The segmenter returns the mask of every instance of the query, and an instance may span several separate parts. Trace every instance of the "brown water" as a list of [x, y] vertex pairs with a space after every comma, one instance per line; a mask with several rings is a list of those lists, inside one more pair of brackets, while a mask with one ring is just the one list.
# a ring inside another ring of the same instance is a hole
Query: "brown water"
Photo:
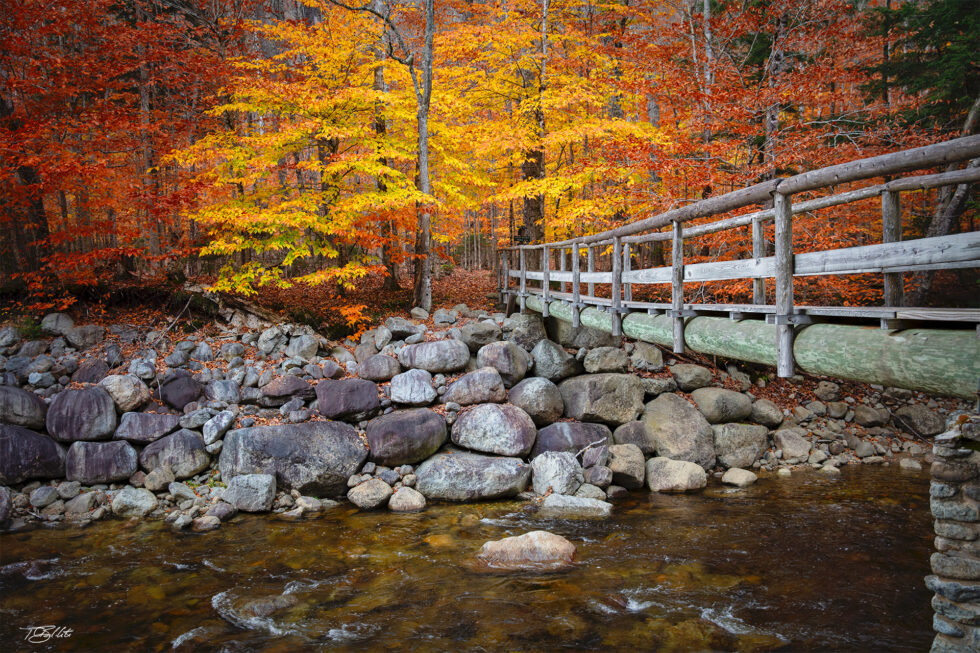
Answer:
[[[745, 491], [712, 486], [702, 494], [679, 496], [636, 494], [605, 521], [538, 520], [516, 502], [433, 506], [419, 514], [359, 513], [344, 509], [313, 520], [289, 522], [269, 517], [241, 516], [212, 534], [175, 534], [161, 522], [103, 522], [86, 529], [42, 529], [0, 536], [0, 641], [4, 650], [178, 651], [409, 650], [470, 651], [582, 649], [610, 651], [764, 650], [925, 651], [932, 639], [930, 597], [923, 585], [932, 544], [927, 474], [866, 466], [845, 469], [841, 479], [801, 472], [788, 479], [767, 478]], [[577, 567], [562, 574], [492, 575], [475, 573], [466, 564], [485, 541], [538, 529], [560, 533], [577, 545]], [[36, 646], [25, 644], [23, 627], [49, 624], [71, 628], [72, 636]]]

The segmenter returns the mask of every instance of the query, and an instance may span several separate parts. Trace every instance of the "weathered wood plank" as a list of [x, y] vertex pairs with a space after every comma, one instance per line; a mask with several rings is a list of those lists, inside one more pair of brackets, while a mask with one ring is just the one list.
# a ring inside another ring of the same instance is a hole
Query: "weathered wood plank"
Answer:
[[578, 243], [574, 243], [572, 247], [572, 324], [574, 328], [580, 327], [581, 303], [581, 294], [580, 247]]
[[520, 267], [519, 271], [520, 275], [520, 313], [526, 313], [527, 281], [526, 250], [519, 250], [519, 263]]
[[[793, 269], [794, 265], [792, 243], [792, 210], [790, 196], [777, 192], [774, 196], [775, 226], [774, 246], [775, 250], [775, 294], [776, 316], [789, 316], [793, 311]], [[784, 378], [792, 376], [794, 372], [794, 365], [792, 345], [793, 341], [793, 326], [789, 324], [777, 324], [777, 376]]]
[[[881, 195], [883, 235], [883, 243], [889, 243], [901, 241], [901, 225], [900, 196], [897, 191], [890, 191], [886, 189]], [[899, 273], [885, 273], [883, 279], [883, 289], [884, 305], [889, 306], [901, 306], [903, 302], [903, 275]]]
[[[761, 219], [754, 219], [752, 222], [752, 234], [753, 256], [757, 262], [766, 257], [766, 249], [764, 224]], [[755, 277], [753, 280], [753, 302], [756, 304], [764, 304], [766, 300], [765, 297], [765, 279], [761, 277]]]
[[614, 237], [612, 256], [612, 275], [611, 298], [612, 302], [611, 306], [612, 314], [612, 335], [617, 337], [622, 335], [621, 328], [621, 313], [622, 291], [623, 261], [621, 239], [617, 236]]
[[549, 279], [551, 265], [549, 248], [546, 244], [542, 249], [541, 263], [542, 271], [542, 283], [543, 309], [542, 313], [543, 317], [547, 318], [549, 309], [550, 277]]
[[684, 272], [683, 249], [683, 223], [676, 220], [673, 224], [671, 283], [671, 305], [673, 324], [673, 352], [683, 354], [685, 350], [684, 327], [684, 319], [681, 313], [683, 309], [683, 288]]

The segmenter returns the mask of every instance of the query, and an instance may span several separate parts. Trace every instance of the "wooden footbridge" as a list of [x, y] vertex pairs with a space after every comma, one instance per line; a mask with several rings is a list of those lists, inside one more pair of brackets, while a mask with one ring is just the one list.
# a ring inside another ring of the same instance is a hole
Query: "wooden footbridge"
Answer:
[[[704, 200], [604, 232], [567, 240], [500, 249], [500, 298], [524, 312], [529, 308], [591, 326], [664, 344], [681, 354], [687, 346], [697, 351], [775, 365], [780, 377], [792, 376], [796, 364], [806, 368], [793, 338], [805, 327], [819, 324], [846, 325], [866, 331], [870, 319], [888, 333], [924, 334], [918, 365], [953, 365], [959, 369], [936, 373], [924, 382], [915, 379], [922, 371], [857, 372], [842, 377], [967, 396], [974, 394], [980, 374], [979, 309], [904, 307], [903, 302], [903, 273], [980, 267], [980, 231], [902, 241], [900, 202], [902, 192], [973, 183], [980, 179], [980, 135], [826, 167], [786, 178], [775, 179]], [[795, 254], [792, 245], [794, 215], [880, 196], [883, 228], [881, 244]], [[794, 303], [794, 276], [881, 273], [885, 275], [882, 307], [805, 306]], [[751, 225], [753, 258], [685, 265], [683, 249], [685, 239]], [[752, 278], [753, 304], [701, 304], [684, 302], [684, 283]], [[633, 270], [631, 247], [653, 241], [671, 242], [671, 266]], [[739, 329], [748, 340], [762, 338], [761, 344], [711, 344], [710, 332], [727, 329], [717, 319], [771, 326], [767, 329]], [[633, 300], [635, 286], [657, 284], [671, 286], [671, 303], [655, 303]], [[876, 177], [894, 177], [888, 182], [798, 202], [793, 198]], [[934, 174], [896, 177], [897, 175], [969, 161], [964, 168]], [[768, 256], [764, 224], [774, 221], [773, 255]], [[813, 373], [828, 373], [824, 368], [839, 363], [807, 361]], [[775, 285], [775, 304], [765, 303], [767, 279]], [[692, 342], [693, 320], [713, 316], [710, 328], [701, 323]], [[685, 228], [692, 219], [719, 216], [719, 220]], [[723, 215], [750, 206], [757, 211], [729, 218]], [[956, 340], [929, 334], [942, 330], [960, 334]], [[880, 353], [887, 358], [888, 344], [867, 345]], [[837, 330], [831, 337], [849, 336], [853, 332]], [[862, 338], [845, 343], [861, 348]], [[928, 349], [959, 349], [923, 354]], [[939, 376], [953, 374], [944, 383]], [[907, 361], [894, 366], [909, 368]], [[833, 345], [823, 345], [825, 355]]]

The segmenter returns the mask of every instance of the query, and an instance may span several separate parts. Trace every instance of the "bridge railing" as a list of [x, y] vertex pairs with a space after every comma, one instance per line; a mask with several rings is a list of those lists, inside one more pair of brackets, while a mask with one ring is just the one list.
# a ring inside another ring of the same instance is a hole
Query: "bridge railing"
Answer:
[[[945, 320], [980, 322], [980, 310], [903, 308], [902, 272], [980, 267], [980, 231], [901, 241], [900, 194], [904, 192], [980, 181], [980, 135], [835, 165], [785, 178], [775, 179], [687, 205], [604, 232], [560, 241], [501, 249], [500, 284], [501, 300], [516, 297], [524, 313], [529, 295], [539, 295], [546, 318], [550, 301], [560, 301], [571, 305], [573, 326], [579, 326], [580, 311], [589, 306], [611, 312], [613, 335], [621, 335], [622, 315], [640, 310], [672, 317], [674, 352], [684, 352], [684, 318], [707, 313], [728, 313], [733, 320], [750, 313], [764, 314], [769, 322], [777, 325], [778, 376], [793, 375], [793, 328], [830, 316], [880, 319], [882, 328], [894, 328], [909, 320]], [[792, 247], [793, 215], [876, 197], [881, 197], [883, 231], [881, 244], [796, 254]], [[794, 305], [794, 276], [878, 273], [884, 274], [884, 307], [798, 307]], [[753, 258], [685, 265], [683, 251], [684, 239], [750, 225], [752, 229]], [[753, 279], [753, 304], [684, 304], [684, 282]], [[901, 178], [843, 193], [794, 203], [792, 196], [876, 177], [888, 176], [970, 160], [966, 169]], [[642, 242], [671, 241], [671, 266], [632, 270], [631, 246]], [[671, 284], [671, 302], [667, 304], [633, 301], [633, 285]], [[771, 202], [772, 208], [685, 228], [689, 221]], [[596, 270], [597, 252], [612, 246], [610, 271]], [[764, 223], [774, 221], [774, 256], [766, 256]], [[775, 305], [765, 304], [765, 285], [768, 278], [775, 283]], [[609, 298], [596, 296], [595, 284], [607, 284], [612, 288]], [[540, 270], [529, 270], [529, 256], [540, 257]], [[518, 269], [511, 269], [511, 253], [517, 251]], [[586, 256], [586, 271], [581, 270], [583, 249]], [[560, 283], [561, 292], [553, 292], [551, 284]], [[559, 261], [558, 269], [551, 267], [556, 253]]]

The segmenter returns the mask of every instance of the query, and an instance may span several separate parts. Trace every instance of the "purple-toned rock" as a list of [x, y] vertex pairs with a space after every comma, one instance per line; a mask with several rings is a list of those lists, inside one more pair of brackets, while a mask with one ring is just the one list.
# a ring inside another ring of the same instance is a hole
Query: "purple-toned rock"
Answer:
[[470, 354], [468, 346], [459, 340], [450, 339], [445, 340], [406, 345], [399, 351], [398, 358], [402, 366], [407, 369], [422, 369], [434, 374], [451, 372], [462, 370], [469, 361]]
[[436, 452], [446, 440], [447, 430], [445, 419], [440, 415], [429, 409], [421, 408], [395, 411], [372, 420], [367, 424], [366, 433], [370, 447], [371, 460], [379, 464], [391, 467], [407, 464], [414, 464], [427, 458]]
[[127, 412], [122, 415], [119, 425], [114, 434], [114, 439], [144, 444], [155, 441], [176, 429], [180, 420], [180, 415]]
[[286, 375], [274, 379], [261, 388], [262, 395], [261, 404], [267, 406], [281, 406], [294, 397], [299, 397], [305, 401], [312, 398], [315, 392], [314, 387], [304, 380], [294, 375]]
[[203, 386], [185, 370], [177, 370], [166, 377], [159, 387], [160, 398], [171, 407], [181, 410], [189, 403], [198, 399], [203, 394]]
[[15, 425], [35, 429], [44, 429], [48, 407], [41, 398], [33, 393], [14, 386], [0, 385], [0, 423]]
[[321, 380], [316, 387], [316, 394], [320, 413], [330, 419], [340, 419], [365, 416], [377, 410], [380, 405], [377, 384], [363, 379]]
[[10, 485], [32, 479], [62, 478], [65, 473], [65, 449], [51, 438], [20, 426], [8, 425], [0, 425], [0, 485]]
[[184, 479], [195, 475], [208, 468], [210, 460], [201, 435], [187, 429], [182, 429], [174, 433], [166, 436], [148, 445], [141, 453], [139, 459], [141, 465], [147, 472], [151, 472], [159, 467], [168, 466], [176, 479]]
[[612, 434], [609, 428], [602, 424], [575, 422], [557, 422], [539, 430], [536, 442], [529, 457], [533, 458], [547, 451], [552, 451], [577, 453], [590, 445], [612, 445]]
[[58, 394], [52, 402], [47, 413], [46, 422], [48, 433], [57, 440], [63, 442], [103, 440], [111, 437], [116, 428], [117, 420], [115, 405], [109, 393], [103, 387], [96, 386], [75, 390], [66, 390]]
[[105, 361], [101, 359], [89, 359], [82, 363], [74, 373], [71, 378], [72, 382], [81, 383], [89, 383], [93, 384], [101, 382], [107, 376], [109, 371], [109, 367]]
[[126, 480], [137, 471], [137, 453], [129, 443], [123, 441], [101, 442], [83, 442], [79, 441], [72, 444], [68, 451], [66, 461], [66, 477], [68, 481], [77, 481], [86, 485], [105, 483]]

